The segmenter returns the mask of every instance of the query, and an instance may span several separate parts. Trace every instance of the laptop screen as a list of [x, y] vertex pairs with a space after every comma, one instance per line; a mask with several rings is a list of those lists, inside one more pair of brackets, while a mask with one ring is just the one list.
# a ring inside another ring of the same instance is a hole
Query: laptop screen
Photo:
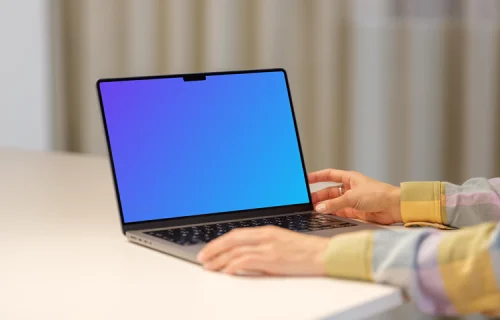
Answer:
[[99, 87], [124, 223], [176, 218], [309, 203], [309, 196], [284, 71], [267, 71], [267, 72], [208, 74], [199, 78], [177, 77], [111, 80], [99, 81]]

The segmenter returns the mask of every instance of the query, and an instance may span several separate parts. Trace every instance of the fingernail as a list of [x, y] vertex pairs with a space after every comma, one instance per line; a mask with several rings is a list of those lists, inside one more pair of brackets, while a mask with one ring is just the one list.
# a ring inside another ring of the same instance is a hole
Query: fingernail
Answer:
[[254, 271], [239, 270], [238, 272], [237, 270], [235, 274], [241, 276], [263, 276], [264, 274], [262, 272]]
[[211, 270], [213, 269], [211, 264], [209, 263], [205, 263], [207, 264], [203, 264], [203, 268], [207, 270]]
[[200, 252], [197, 256], [197, 260], [200, 262], [203, 262], [205, 257], [204, 258], [204, 254]]
[[320, 204], [316, 206], [316, 211], [322, 213], [326, 212], [326, 205], [323, 203]]

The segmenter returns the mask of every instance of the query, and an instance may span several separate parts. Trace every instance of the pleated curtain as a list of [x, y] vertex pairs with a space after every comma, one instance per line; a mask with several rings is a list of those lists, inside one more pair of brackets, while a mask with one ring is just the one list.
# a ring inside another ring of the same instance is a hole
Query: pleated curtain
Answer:
[[74, 1], [55, 0], [52, 7], [54, 68], [54, 142], [58, 149], [99, 154], [107, 153], [95, 88], [96, 78], [278, 67], [285, 68], [288, 72], [306, 163], [309, 170], [331, 167], [360, 171], [377, 178], [394, 183], [405, 180], [445, 180], [459, 182], [471, 176], [500, 176], [500, 0], [167, 0], [96, 0]]

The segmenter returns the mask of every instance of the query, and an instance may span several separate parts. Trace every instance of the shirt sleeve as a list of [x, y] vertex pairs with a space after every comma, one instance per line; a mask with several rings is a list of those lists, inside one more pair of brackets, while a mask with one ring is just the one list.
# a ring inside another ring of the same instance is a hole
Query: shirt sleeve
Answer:
[[340, 235], [332, 238], [325, 258], [327, 271], [329, 276], [369, 281], [401, 287], [423, 312], [439, 315], [451, 315], [477, 313], [500, 316], [500, 224], [487, 223], [472, 227], [446, 232], [428, 228], [417, 230], [408, 230], [397, 232], [387, 230], [362, 232]]
[[327, 271], [330, 276], [369, 281], [402, 287], [422, 311], [433, 314], [448, 315], [479, 313], [500, 316], [500, 226], [498, 213], [500, 208], [499, 195], [499, 180], [473, 179], [460, 186], [437, 182], [424, 182], [406, 183], [402, 185], [401, 205], [402, 215], [407, 225], [432, 225], [446, 228], [473, 225], [462, 229], [444, 232], [436, 229], [426, 228], [396, 232], [387, 230], [381, 231], [369, 231], [340, 235], [332, 238], [325, 258]]
[[407, 182], [401, 184], [401, 211], [403, 220], [406, 227], [417, 226], [431, 226], [443, 229], [450, 229], [476, 225], [481, 223], [493, 221], [500, 221], [500, 178], [489, 179], [481, 178], [475, 178], [467, 181], [461, 185], [456, 185], [445, 182]]

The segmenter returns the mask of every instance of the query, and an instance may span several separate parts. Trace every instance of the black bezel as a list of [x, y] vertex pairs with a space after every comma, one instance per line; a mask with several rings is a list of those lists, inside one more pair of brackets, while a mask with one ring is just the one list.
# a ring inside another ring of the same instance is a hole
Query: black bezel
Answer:
[[[289, 214], [295, 212], [308, 211], [313, 210], [309, 185], [307, 182], [307, 174], [293, 105], [287, 74], [285, 70], [281, 68], [276, 68], [272, 69], [265, 69], [249, 70], [197, 73], [166, 75], [98, 79], [96, 83], [97, 90], [106, 139], [109, 156], [110, 164], [113, 176], [116, 197], [120, 215], [122, 228], [122, 232], [167, 227], [179, 226], [223, 221], [228, 220], [250, 218], [255, 218], [264, 216]], [[125, 223], [124, 220], [114, 163], [102, 98], [100, 87], [101, 82], [107, 82], [137, 80], [143, 80], [181, 77], [190, 79], [195, 78], [199, 78], [203, 80], [207, 76], [252, 73], [276, 72], [282, 72], [285, 78], [287, 89], [294, 125], [296, 136], [298, 143], [301, 160], [308, 193], [309, 202], [304, 204], [291, 205], [276, 207], [255, 209], [222, 213], [215, 213], [177, 218], [172, 218], [138, 222]]]

